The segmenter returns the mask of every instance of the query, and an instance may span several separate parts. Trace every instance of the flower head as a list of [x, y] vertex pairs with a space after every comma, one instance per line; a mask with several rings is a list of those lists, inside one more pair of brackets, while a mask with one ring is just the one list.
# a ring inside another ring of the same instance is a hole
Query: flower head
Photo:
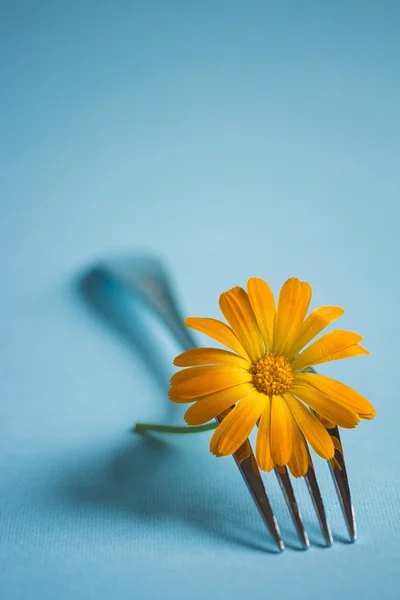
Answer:
[[247, 284], [247, 293], [242, 287], [235, 287], [220, 296], [220, 308], [228, 324], [210, 318], [188, 318], [185, 322], [187, 326], [205, 334], [226, 346], [229, 350], [214, 348], [196, 348], [179, 355], [173, 363], [179, 367], [188, 367], [174, 374], [171, 379], [170, 400], [180, 403], [195, 403], [185, 412], [185, 420], [190, 425], [201, 425], [218, 416], [224, 415], [210, 441], [210, 451], [218, 457], [236, 453], [257, 423], [256, 459], [261, 470], [270, 471], [277, 465], [288, 465], [295, 478], [305, 475], [310, 464], [306, 440], [317, 454], [326, 459], [333, 460], [335, 449], [334, 442], [324, 425], [328, 423], [346, 428], [355, 428], [361, 418], [372, 419], [375, 415], [375, 409], [364, 397], [349, 387], [337, 381], [310, 371], [310, 367], [331, 361], [370, 353], [358, 343], [363, 339], [359, 334], [345, 330], [333, 330], [309, 344], [319, 333], [344, 313], [343, 309], [336, 306], [324, 306], [317, 308], [306, 317], [311, 298], [311, 285], [294, 278], [287, 280], [281, 288], [277, 307], [270, 286], [260, 278], [250, 278]]

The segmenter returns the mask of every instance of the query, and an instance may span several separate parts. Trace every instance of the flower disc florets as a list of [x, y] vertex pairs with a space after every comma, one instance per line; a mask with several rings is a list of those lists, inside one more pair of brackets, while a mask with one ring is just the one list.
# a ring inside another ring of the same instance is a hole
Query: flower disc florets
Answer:
[[282, 394], [288, 391], [291, 387], [293, 383], [295, 375], [289, 361], [285, 356], [268, 353], [251, 366], [250, 372], [253, 374], [253, 383], [257, 390], [270, 396]]

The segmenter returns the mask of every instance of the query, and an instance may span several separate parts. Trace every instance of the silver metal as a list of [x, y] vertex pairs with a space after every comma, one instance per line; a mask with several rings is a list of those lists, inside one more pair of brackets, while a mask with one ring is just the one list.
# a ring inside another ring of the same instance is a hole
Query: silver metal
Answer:
[[[357, 529], [354, 508], [352, 504], [350, 490], [347, 473], [343, 452], [337, 449], [335, 451], [335, 465], [331, 461], [329, 465], [331, 473], [333, 478], [340, 503], [351, 541], [355, 542], [357, 538]], [[338, 439], [340, 445], [341, 447], [341, 441], [339, 431], [337, 427], [328, 430], [331, 436]]]
[[276, 466], [274, 470], [290, 511], [294, 523], [302, 546], [305, 549], [309, 548], [310, 544], [307, 533], [304, 528], [302, 517], [297, 503], [291, 481], [286, 467], [280, 467]]
[[326, 514], [320, 490], [312, 462], [305, 477], [305, 478], [318, 518], [320, 525], [326, 544], [330, 546], [333, 544], [333, 539], [330, 526]]
[[270, 504], [257, 464], [255, 462], [253, 453], [242, 461], [240, 461], [235, 454], [234, 456], [235, 461], [240, 471], [250, 493], [257, 507], [262, 518], [277, 546], [281, 552], [286, 549], [282, 540], [278, 524]]
[[[337, 440], [340, 449], [335, 446], [335, 451], [334, 460], [329, 462], [329, 466], [336, 490], [341, 506], [343, 514], [348, 530], [351, 542], [355, 542], [357, 538], [357, 528], [354, 508], [352, 504], [350, 488], [348, 480], [347, 472], [342, 445], [338, 427], [326, 428], [332, 438]], [[315, 369], [311, 368], [309, 372], [316, 373]]]
[[[166, 270], [159, 260], [149, 257], [130, 257], [123, 260], [108, 261], [100, 268], [110, 277], [123, 285], [126, 290], [133, 294], [154, 311], [164, 323], [185, 351], [197, 346], [194, 338], [189, 330], [183, 324], [184, 319], [178, 307], [179, 305], [171, 288]], [[247, 455], [240, 448], [234, 455], [234, 459], [265, 524], [280, 551], [285, 549], [276, 519], [271, 507], [251, 446], [247, 440]], [[330, 467], [351, 539], [356, 540], [356, 527], [353, 507], [351, 503], [350, 491], [343, 453], [336, 448], [334, 464], [330, 462]], [[275, 472], [297, 531], [299, 539], [304, 549], [310, 546], [309, 538], [305, 530], [288, 471], [285, 467], [276, 467]], [[310, 468], [305, 478], [327, 546], [331, 545], [333, 540], [312, 462], [310, 456]], [[330, 435], [337, 438], [341, 448], [339, 431], [336, 427], [328, 430]], [[215, 419], [220, 422], [222, 417]]]

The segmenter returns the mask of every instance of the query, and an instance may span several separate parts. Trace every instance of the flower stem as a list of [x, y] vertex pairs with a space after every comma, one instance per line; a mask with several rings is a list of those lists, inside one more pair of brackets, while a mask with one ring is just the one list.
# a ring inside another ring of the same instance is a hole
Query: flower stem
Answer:
[[153, 432], [175, 434], [186, 434], [197, 433], [212, 430], [218, 426], [218, 422], [211, 422], [203, 425], [197, 426], [182, 426], [164, 425], [149, 423], [136, 423], [133, 431], [140, 433]]

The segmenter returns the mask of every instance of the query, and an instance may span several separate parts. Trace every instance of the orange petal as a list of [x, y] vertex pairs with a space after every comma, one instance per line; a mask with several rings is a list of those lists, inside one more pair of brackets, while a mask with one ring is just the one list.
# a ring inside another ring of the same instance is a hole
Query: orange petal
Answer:
[[265, 401], [264, 399], [265, 405], [259, 424], [256, 442], [256, 458], [260, 469], [269, 472], [274, 468], [275, 464], [272, 458], [271, 452], [270, 435], [271, 407], [271, 401], [268, 396], [264, 395]]
[[285, 399], [281, 396], [272, 396], [271, 401], [270, 441], [272, 458], [277, 464], [282, 466], [287, 464], [290, 459], [292, 452], [292, 435], [291, 416]]
[[312, 291], [308, 282], [302, 282], [296, 278], [289, 278], [283, 285], [280, 292], [275, 322], [274, 348], [274, 352], [279, 353], [283, 353], [290, 348], [297, 336], [302, 325], [310, 303]]
[[267, 282], [259, 278], [253, 277], [248, 280], [247, 287], [250, 301], [256, 317], [259, 328], [263, 337], [266, 348], [266, 350], [271, 352], [273, 348], [273, 339], [275, 315], [275, 302], [273, 294]]
[[[328, 361], [332, 361], [357, 356], [370, 355], [370, 352], [365, 348], [359, 344], [355, 344], [351, 346], [331, 355]], [[323, 362], [328, 362], [326, 361], [320, 361]]]
[[181, 398], [194, 398], [206, 395], [236, 385], [252, 381], [252, 376], [248, 371], [234, 366], [207, 366], [203, 367], [194, 367], [183, 370], [174, 374], [171, 379], [171, 386], [175, 388], [176, 394]]
[[190, 403], [194, 401], [194, 399], [192, 398], [183, 398], [177, 393], [176, 388], [172, 387], [168, 390], [168, 396], [171, 401], [175, 403]]
[[335, 423], [325, 418], [320, 414], [315, 411], [314, 412], [317, 417], [321, 422], [326, 429], [333, 429], [336, 425]]
[[246, 440], [254, 427], [262, 412], [264, 406], [261, 394], [257, 392], [253, 393], [251, 392], [233, 408], [233, 410], [225, 417], [212, 436], [210, 443], [210, 451], [217, 456], [226, 456], [234, 453]]
[[286, 353], [290, 360], [315, 337], [325, 328], [331, 323], [343, 315], [344, 309], [337, 306], [322, 306], [311, 312], [302, 325], [299, 331], [298, 335], [290, 349], [290, 352]]
[[296, 379], [294, 385], [291, 390], [293, 394], [323, 417], [338, 426], [346, 428], [352, 428], [356, 427], [360, 420], [359, 414], [347, 406], [334, 400], [322, 392], [313, 387], [299, 375]]
[[245, 359], [231, 352], [225, 350], [213, 348], [194, 348], [179, 355], [173, 361], [176, 366], [183, 367], [202, 365], [231, 365], [240, 367], [245, 369], [250, 367], [251, 363]]
[[226, 292], [221, 294], [219, 302], [220, 307], [223, 314], [248, 355], [252, 361], [258, 360], [264, 353], [264, 343], [250, 302], [247, 294], [243, 288], [237, 286]]
[[245, 383], [216, 392], [200, 398], [187, 410], [184, 416], [186, 422], [190, 425], [200, 425], [206, 423], [214, 418], [218, 416], [255, 389], [250, 383]]
[[293, 476], [297, 478], [304, 476], [308, 471], [310, 459], [306, 445], [306, 442], [298, 426], [292, 416], [292, 444], [293, 448], [291, 457], [288, 463], [288, 466]]
[[301, 431], [316, 453], [323, 458], [328, 459], [333, 458], [334, 452], [334, 446], [330, 436], [325, 428], [316, 417], [312, 414], [308, 408], [298, 400], [288, 393], [284, 396], [295, 420]]
[[229, 348], [244, 358], [249, 359], [248, 355], [232, 330], [224, 323], [215, 319], [194, 317], [190, 317], [185, 320], [185, 325], [208, 336]]
[[306, 373], [297, 375], [296, 380], [306, 383], [326, 395], [334, 401], [342, 404], [357, 412], [361, 418], [368, 419], [373, 419], [376, 414], [376, 410], [370, 402], [355, 390], [344, 384], [335, 380], [322, 375], [309, 373]]
[[334, 330], [324, 335], [301, 353], [292, 363], [292, 368], [297, 371], [307, 367], [342, 358], [346, 358], [350, 355], [346, 352], [349, 347], [354, 346], [364, 338], [357, 333], [345, 330]]

